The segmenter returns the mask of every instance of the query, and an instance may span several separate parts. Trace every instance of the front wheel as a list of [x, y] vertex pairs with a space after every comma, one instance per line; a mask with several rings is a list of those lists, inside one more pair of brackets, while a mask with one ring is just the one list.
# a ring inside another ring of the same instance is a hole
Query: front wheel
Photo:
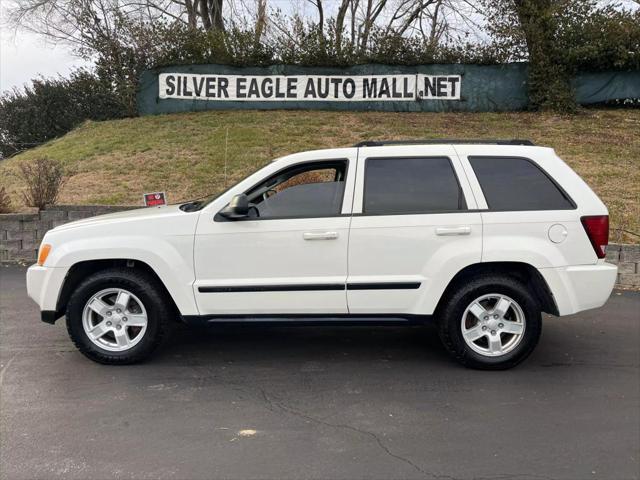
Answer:
[[79, 350], [90, 359], [105, 364], [129, 364], [144, 360], [155, 350], [165, 336], [170, 319], [171, 308], [161, 294], [162, 290], [155, 279], [144, 273], [129, 269], [110, 269], [95, 273], [81, 283], [71, 297], [67, 307], [66, 318], [69, 335]]
[[512, 277], [492, 275], [477, 278], [463, 285], [449, 296], [439, 314], [439, 333], [445, 347], [457, 361], [468, 367], [480, 369], [506, 369], [515, 366], [531, 354], [538, 342], [542, 326], [540, 306], [523, 283]]

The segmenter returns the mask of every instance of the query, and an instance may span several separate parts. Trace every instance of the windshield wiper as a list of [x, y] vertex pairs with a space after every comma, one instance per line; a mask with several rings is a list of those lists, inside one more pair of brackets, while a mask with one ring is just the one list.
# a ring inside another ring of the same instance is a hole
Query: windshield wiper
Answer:
[[202, 207], [203, 203], [202, 201], [190, 201], [179, 206], [180, 210], [187, 212], [191, 212], [199, 210]]

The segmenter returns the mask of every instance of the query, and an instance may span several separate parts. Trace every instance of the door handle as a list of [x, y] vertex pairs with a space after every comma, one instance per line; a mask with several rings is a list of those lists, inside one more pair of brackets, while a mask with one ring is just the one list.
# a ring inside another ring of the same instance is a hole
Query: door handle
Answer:
[[469, 235], [471, 232], [471, 226], [456, 226], [454, 227], [438, 227], [435, 229], [436, 235], [443, 236], [465, 235]]
[[325, 232], [303, 232], [303, 240], [333, 240], [338, 238], [338, 232], [332, 231]]

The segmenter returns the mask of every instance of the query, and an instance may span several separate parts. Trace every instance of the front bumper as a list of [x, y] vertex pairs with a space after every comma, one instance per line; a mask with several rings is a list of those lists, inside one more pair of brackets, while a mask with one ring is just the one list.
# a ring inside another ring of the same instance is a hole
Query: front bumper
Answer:
[[617, 276], [617, 266], [604, 262], [593, 265], [586, 265], [552, 268], [543, 268], [539, 269], [554, 297], [560, 315], [567, 315], [590, 309], [601, 307], [606, 303], [614, 287]]
[[41, 319], [47, 323], [54, 323], [56, 319], [60, 316], [57, 312], [57, 305], [59, 294], [66, 276], [67, 268], [57, 268], [41, 266], [36, 264], [31, 266], [27, 271], [26, 282], [28, 296], [37, 303], [41, 311]]

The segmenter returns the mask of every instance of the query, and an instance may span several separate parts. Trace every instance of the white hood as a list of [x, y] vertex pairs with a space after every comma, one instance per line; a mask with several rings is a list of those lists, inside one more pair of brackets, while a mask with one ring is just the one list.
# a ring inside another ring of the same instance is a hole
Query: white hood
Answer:
[[175, 215], [177, 213], [184, 213], [179, 210], [179, 205], [171, 205], [169, 206], [149, 207], [106, 214], [92, 217], [67, 223], [54, 228], [53, 231], [60, 231], [80, 227], [98, 225], [106, 225], [131, 221], [137, 221], [151, 219], [159, 219], [159, 217]]

